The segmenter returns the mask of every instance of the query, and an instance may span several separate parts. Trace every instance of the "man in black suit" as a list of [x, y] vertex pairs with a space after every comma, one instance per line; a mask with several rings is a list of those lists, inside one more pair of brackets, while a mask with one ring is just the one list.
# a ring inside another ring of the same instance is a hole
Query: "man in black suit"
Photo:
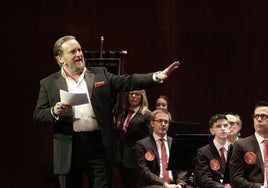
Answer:
[[[210, 133], [214, 135], [213, 141], [202, 147], [197, 149], [196, 159], [195, 174], [196, 187], [207, 188], [221, 188], [229, 186], [229, 184], [224, 184], [223, 182], [225, 169], [225, 165], [227, 157], [227, 153], [229, 148], [228, 135], [229, 130], [230, 126], [226, 117], [224, 114], [215, 114], [210, 118], [209, 123], [210, 128], [209, 129]], [[222, 155], [220, 150], [224, 150], [223, 151]]]
[[234, 142], [238, 140], [240, 137], [240, 132], [242, 128], [242, 122], [240, 116], [237, 114], [229, 112], [229, 113], [225, 115], [227, 119], [229, 124], [230, 124], [230, 130], [228, 134], [229, 149], [228, 150], [227, 160], [225, 170], [224, 176], [223, 183], [230, 183], [230, 172], [229, 168], [230, 162], [230, 158], [232, 154], [233, 146]]
[[[164, 109], [158, 109], [153, 111], [151, 117], [150, 123], [153, 129], [153, 134], [146, 137], [136, 142], [135, 149], [139, 174], [140, 174], [139, 186], [137, 187], [144, 188], [182, 188], [186, 187], [186, 181], [185, 177], [186, 173], [185, 171], [181, 171], [173, 170], [172, 171], [168, 170], [168, 176], [169, 176], [167, 180], [164, 179], [164, 171], [162, 167], [164, 165], [161, 159], [164, 158], [161, 152], [161, 140], [163, 139], [166, 146], [166, 153], [169, 157], [169, 151], [171, 146], [172, 138], [167, 136], [167, 132], [169, 124], [171, 120], [171, 116], [169, 112]], [[183, 162], [182, 160], [177, 162]]]
[[[65, 36], [60, 38], [55, 42], [53, 50], [55, 59], [60, 67], [60, 71], [52, 74], [40, 81], [40, 88], [39, 95], [33, 115], [34, 122], [38, 125], [52, 125], [54, 129], [53, 150], [54, 173], [59, 175], [60, 184], [62, 188], [82, 188], [83, 184], [83, 171], [86, 171], [90, 188], [105, 188], [112, 187], [112, 163], [119, 162], [118, 146], [116, 144], [116, 135], [112, 112], [113, 104], [112, 99], [115, 92], [126, 91], [156, 86], [163, 82], [180, 64], [178, 61], [174, 62], [164, 70], [154, 73], [118, 76], [110, 73], [103, 67], [96, 67], [86, 68], [83, 53], [80, 45], [74, 36]], [[68, 91], [74, 93], [86, 93], [89, 102], [81, 105], [71, 106], [68, 102], [60, 100], [60, 90]]]
[[241, 138], [236, 141], [233, 146], [233, 150], [232, 155], [230, 161], [230, 176], [232, 188], [264, 188], [268, 187], [267, 184], [267, 178], [264, 177], [268, 175], [265, 173], [264, 160], [265, 156], [264, 147], [264, 140], [268, 139], [268, 102], [264, 101], [256, 101], [254, 108], [253, 120], [255, 132], [251, 135], [245, 138]]

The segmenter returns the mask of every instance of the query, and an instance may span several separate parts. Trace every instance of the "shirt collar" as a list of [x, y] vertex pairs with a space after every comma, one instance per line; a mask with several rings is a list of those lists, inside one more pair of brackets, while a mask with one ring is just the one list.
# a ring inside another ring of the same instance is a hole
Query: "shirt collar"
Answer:
[[216, 141], [218, 140], [214, 139], [213, 142], [215, 146], [217, 149], [218, 150], [223, 147], [224, 147], [227, 152], [229, 147], [229, 142], [228, 141], [224, 144], [226, 145], [221, 145]]
[[163, 137], [161, 137], [157, 135], [154, 133], [153, 132], [153, 136], [156, 142], [157, 141], [158, 141], [162, 138], [167, 141], [167, 135], [166, 135]]
[[258, 143], [261, 144], [262, 144], [262, 143], [264, 140], [264, 138], [259, 135], [255, 132], [255, 136], [257, 140]]
[[139, 111], [140, 107], [140, 105], [138, 106], [137, 107], [133, 109], [134, 113], [137, 113]]
[[[62, 66], [61, 69], [61, 73], [62, 75], [65, 79], [68, 78]], [[80, 76], [80, 79], [82, 77], [83, 78], [86, 70], [87, 70], [85, 66], [84, 69]]]

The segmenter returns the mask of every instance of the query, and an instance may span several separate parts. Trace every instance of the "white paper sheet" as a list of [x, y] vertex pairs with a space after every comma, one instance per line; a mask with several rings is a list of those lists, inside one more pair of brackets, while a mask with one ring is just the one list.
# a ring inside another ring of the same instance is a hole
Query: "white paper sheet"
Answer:
[[60, 90], [60, 96], [61, 102], [67, 102], [71, 105], [70, 106], [82, 105], [83, 104], [89, 103], [88, 98], [86, 93], [72, 93], [62, 90]]

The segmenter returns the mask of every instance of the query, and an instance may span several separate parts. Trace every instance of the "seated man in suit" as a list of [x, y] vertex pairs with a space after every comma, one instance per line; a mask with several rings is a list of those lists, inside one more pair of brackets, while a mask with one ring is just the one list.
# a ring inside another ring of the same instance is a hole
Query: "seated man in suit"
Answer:
[[230, 176], [232, 188], [268, 188], [268, 173], [266, 165], [267, 151], [266, 141], [268, 138], [268, 101], [261, 101], [256, 101], [253, 111], [253, 116], [252, 114], [253, 121], [254, 133], [244, 138], [241, 138], [236, 141], [233, 146], [233, 151], [230, 160]]
[[240, 132], [242, 128], [242, 122], [240, 116], [237, 114], [233, 113], [229, 112], [231, 113], [226, 114], [226, 119], [227, 117], [228, 122], [230, 125], [230, 132], [228, 134], [228, 141], [231, 143], [229, 144], [234, 144], [234, 142], [240, 138]]
[[229, 168], [230, 164], [230, 158], [232, 154], [233, 146], [234, 142], [238, 140], [240, 137], [240, 132], [242, 128], [242, 122], [240, 116], [237, 114], [229, 112], [229, 113], [225, 115], [227, 119], [229, 124], [230, 124], [230, 130], [228, 134], [229, 148], [228, 153], [225, 170], [224, 176], [223, 183], [230, 183], [230, 172]]
[[185, 178], [186, 172], [184, 171], [177, 172], [176, 170], [167, 170], [167, 164], [169, 156], [169, 152], [172, 140], [172, 137], [167, 136], [167, 132], [171, 118], [171, 116], [169, 112], [163, 109], [158, 109], [153, 111], [151, 116], [150, 123], [153, 129], [153, 134], [142, 139], [137, 141], [135, 147], [135, 151], [136, 155], [139, 174], [140, 174], [139, 185], [138, 187], [143, 188], [186, 188], [186, 182]]
[[230, 126], [226, 117], [224, 114], [215, 114], [210, 118], [209, 123], [209, 129], [210, 133], [214, 135], [214, 140], [209, 143], [201, 148], [197, 149], [196, 161], [195, 176], [196, 186], [203, 188], [215, 188], [215, 187], [219, 188], [230, 187], [230, 184], [223, 182], [226, 162], [227, 154], [229, 148], [228, 135]]

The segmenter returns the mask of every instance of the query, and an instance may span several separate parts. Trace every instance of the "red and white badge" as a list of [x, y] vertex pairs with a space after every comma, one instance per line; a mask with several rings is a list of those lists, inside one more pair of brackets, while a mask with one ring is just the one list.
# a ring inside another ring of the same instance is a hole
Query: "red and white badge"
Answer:
[[244, 159], [247, 164], [254, 164], [257, 158], [256, 154], [253, 152], [246, 152], [244, 156]]
[[213, 158], [210, 162], [210, 168], [213, 170], [219, 170], [220, 168], [220, 164], [218, 160], [214, 159]]
[[145, 159], [149, 161], [153, 161], [155, 158], [155, 154], [151, 151], [147, 151], [145, 154]]

